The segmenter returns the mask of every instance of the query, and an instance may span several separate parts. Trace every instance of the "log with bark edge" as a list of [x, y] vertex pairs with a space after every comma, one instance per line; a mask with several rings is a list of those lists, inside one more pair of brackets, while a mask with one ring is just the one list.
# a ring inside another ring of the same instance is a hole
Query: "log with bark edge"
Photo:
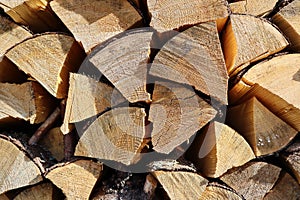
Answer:
[[261, 162], [250, 162], [240, 167], [233, 169], [228, 172], [219, 178], [223, 181], [246, 199], [262, 199], [272, 188], [275, 184], [279, 176], [281, 169], [273, 165]]
[[299, 0], [295, 0], [282, 9], [272, 17], [272, 22], [274, 22], [283, 32], [287, 37], [291, 43], [291, 49], [297, 52], [300, 52], [300, 27], [299, 23], [300, 19], [300, 2]]
[[229, 4], [232, 13], [247, 14], [258, 16], [264, 16], [268, 14], [272, 11], [275, 6], [277, 2], [277, 0], [267, 0], [263, 1], [255, 0], [242, 0], [240, 1], [236, 1]]
[[194, 26], [186, 30], [172, 38], [165, 44], [155, 57], [152, 65], [150, 69], [150, 74], [162, 78], [190, 85], [194, 87], [205, 94], [215, 98], [223, 104], [227, 104], [227, 82], [228, 78], [224, 60], [218, 35], [217, 26], [215, 22], [209, 22]]
[[177, 83], [156, 81], [152, 97], [152, 104], [150, 105], [149, 120], [153, 123], [152, 138], [153, 149], [160, 153], [168, 154], [178, 146], [187, 140], [201, 128], [214, 118], [217, 113], [216, 110], [202, 99], [196, 95], [192, 88], [187, 88], [183, 85]]
[[222, 200], [229, 200], [227, 199], [234, 200], [240, 200], [244, 199], [230, 188], [221, 184], [209, 183], [204, 192], [203, 192], [201, 196], [201, 200], [217, 200], [215, 199]]
[[147, 0], [148, 9], [151, 19], [150, 26], [151, 26], [160, 32], [163, 32], [179, 28], [186, 25], [194, 25], [202, 22], [213, 21], [220, 18], [224, 18], [228, 16], [228, 11], [227, 2], [223, 0], [217, 0], [213, 2], [209, 1], [201, 0], [178, 0], [180, 1], [164, 0], [159, 1], [153, 0]]
[[72, 37], [64, 34], [54, 33], [46, 33], [48, 34], [36, 35], [18, 44], [9, 50], [5, 55], [8, 59], [18, 66], [18, 68], [35, 78], [46, 90], [55, 97], [60, 98], [66, 97], [67, 93], [69, 72], [77, 71], [84, 57], [84, 54], [78, 45]]
[[0, 99], [1, 103], [0, 114], [0, 125], [5, 125], [5, 122], [15, 121], [19, 119], [23, 120], [28, 121], [32, 124], [36, 123], [40, 123], [44, 121], [52, 111], [53, 107], [54, 107], [53, 98], [42, 86], [35, 82], [25, 82], [27, 83], [20, 84], [0, 83]]
[[280, 51], [286, 47], [288, 43], [284, 36], [269, 22], [263, 19], [248, 15], [244, 15], [232, 14], [230, 17], [230, 21], [226, 27], [221, 39], [222, 39], [223, 48], [225, 59], [226, 64], [229, 75], [234, 74], [241, 70], [250, 63], [254, 62], [273, 54]]
[[234, 167], [238, 167], [243, 165], [247, 162], [256, 157], [255, 156], [251, 148], [244, 138], [231, 128], [224, 124], [217, 122], [212, 122], [208, 125], [198, 134], [190, 148], [186, 153], [186, 157], [193, 161], [196, 166], [204, 176], [216, 178], [220, 176], [230, 169]]
[[65, 195], [67, 199], [88, 199], [94, 186], [96, 182], [102, 175], [103, 165], [100, 163], [89, 160], [79, 160], [69, 163], [65, 163], [67, 164], [61, 166], [57, 166], [49, 171], [46, 175], [47, 180], [48, 179], [59, 188], [60, 188]]
[[51, 7], [54, 11], [68, 28], [72, 33], [77, 41], [81, 43], [84, 48], [86, 52], [90, 52], [95, 46], [120, 33], [134, 27], [141, 25], [142, 18], [139, 14], [129, 2], [125, 0], [87, 0], [83, 1], [79, 0], [55, 0], [50, 3]]
[[251, 146], [256, 156], [259, 156], [273, 153], [283, 148], [297, 135], [298, 131], [297, 131], [279, 118], [270, 111], [258, 100], [254, 97], [241, 104], [234, 107], [229, 108], [227, 114], [227, 123], [242, 135], [243, 135], [248, 142]]

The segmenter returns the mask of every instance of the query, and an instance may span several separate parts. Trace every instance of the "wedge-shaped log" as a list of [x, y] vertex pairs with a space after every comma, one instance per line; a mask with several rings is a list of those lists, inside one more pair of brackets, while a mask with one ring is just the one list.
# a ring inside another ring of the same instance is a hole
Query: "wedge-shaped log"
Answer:
[[287, 37], [291, 43], [291, 49], [295, 51], [300, 52], [300, 23], [299, 25], [300, 17], [300, 2], [299, 0], [295, 0], [282, 9], [272, 17], [272, 21], [280, 28]]
[[187, 200], [202, 199], [200, 198], [206, 187], [208, 183], [208, 180], [201, 176], [196, 173], [191, 172], [173, 171], [156, 171], [152, 173], [157, 179], [167, 193], [171, 200], [180, 200], [185, 199]]
[[4, 193], [4, 192], [22, 187], [35, 184], [43, 180], [40, 170], [30, 158], [15, 145], [11, 142], [5, 139], [0, 138], [0, 156], [1, 154], [0, 165], [1, 170], [0, 173], [0, 194]]
[[149, 121], [153, 122], [152, 139], [153, 149], [158, 152], [166, 154], [170, 153], [175, 148], [187, 140], [201, 128], [214, 118], [217, 112], [214, 108], [198, 96], [195, 93], [192, 88], [188, 88], [183, 85], [177, 83], [156, 81], [152, 97], [152, 103], [150, 106]]
[[227, 187], [223, 185], [217, 184], [211, 184], [207, 186], [204, 192], [203, 192], [201, 196], [201, 200], [217, 200], [215, 199], [222, 200], [229, 200], [227, 199], [234, 200], [242, 200], [242, 197], [235, 193], [232, 189]]
[[297, 131], [279, 118], [270, 111], [254, 97], [241, 104], [234, 107], [229, 108], [227, 114], [227, 123], [242, 135], [243, 135], [248, 142], [251, 146], [256, 156], [259, 156], [273, 153], [283, 148], [297, 135], [298, 131]]
[[187, 152], [186, 157], [193, 161], [197, 168], [206, 176], [215, 178], [220, 176], [230, 169], [234, 167], [238, 167], [243, 165], [247, 162], [256, 157], [255, 156], [251, 148], [244, 138], [231, 128], [224, 124], [217, 122], [212, 122], [204, 128], [201, 133], [198, 134], [194, 140], [193, 144]]
[[97, 81], [103, 75], [114, 85], [129, 102], [150, 101], [150, 96], [146, 90], [147, 64], [150, 52], [150, 43], [152, 39], [153, 31], [148, 28], [131, 30], [111, 39], [103, 44], [96, 47], [92, 53], [87, 58], [80, 68], [79, 73], [91, 74]]
[[296, 141], [283, 152], [282, 151], [281, 157], [286, 164], [297, 180], [298, 184], [300, 184], [300, 141], [298, 140], [296, 140]]
[[161, 32], [172, 30], [187, 25], [192, 25], [204, 22], [211, 21], [228, 16], [228, 8], [225, 0], [217, 0], [213, 3], [209, 1], [201, 0], [181, 0], [175, 2], [171, 0], [163, 0], [159, 1], [153, 0], [147, 0], [148, 7], [151, 17], [151, 21], [150, 25], [157, 30]]
[[225, 64], [218, 35], [217, 27], [215, 22], [209, 22], [194, 26], [180, 33], [168, 41], [157, 54], [150, 69], [150, 74], [159, 77], [181, 83], [188, 84], [195, 87], [198, 90], [216, 99], [222, 103], [227, 105], [227, 84], [228, 78]]
[[73, 34], [76, 40], [82, 44], [86, 52], [90, 52], [92, 48], [110, 38], [116, 35], [141, 23], [142, 18], [139, 14], [129, 2], [125, 0], [87, 0], [83, 1], [79, 0], [55, 0], [50, 3], [51, 7], [54, 11]]
[[41, 145], [51, 152], [52, 156], [58, 161], [61, 161], [64, 157], [64, 144], [63, 133], [61, 132], [59, 127], [56, 127], [47, 132], [40, 142]]
[[27, 74], [29, 74], [39, 82], [49, 93], [58, 98], [62, 98], [66, 97], [67, 93], [69, 76], [69, 72], [73, 72], [78, 70], [80, 64], [83, 60], [84, 54], [78, 45], [72, 37], [64, 34], [52, 33], [46, 33], [48, 34], [37, 35], [22, 42], [10, 49], [5, 55], [10, 60], [20, 68], [23, 71]]
[[235, 70], [237, 70], [234, 74], [244, 68], [248, 64], [256, 61], [266, 57], [280, 51], [286, 47], [288, 43], [284, 36], [270, 23], [263, 19], [248, 15], [240, 15], [234, 14], [230, 16], [230, 21], [227, 26], [222, 36], [222, 41], [226, 65], [230, 76]]
[[58, 166], [50, 171], [46, 176], [47, 180], [48, 179], [59, 188], [60, 188], [65, 195], [67, 199], [88, 199], [95, 184], [102, 174], [103, 166], [101, 163], [96, 162], [89, 160], [77, 160], [62, 166]]
[[0, 99], [1, 103], [0, 114], [0, 124], [4, 123], [6, 120], [11, 121], [14, 119], [21, 119], [26, 121], [30, 121], [31, 124], [43, 122], [48, 116], [51, 113], [54, 106], [53, 104], [53, 100], [52, 96], [37, 83], [35, 82], [27, 82], [22, 84], [18, 84], [0, 83]]
[[140, 153], [145, 145], [144, 141], [145, 135], [145, 118], [146, 114], [143, 108], [127, 107], [113, 109], [107, 112], [102, 115], [93, 122], [84, 133], [80, 133], [80, 138], [76, 147], [75, 156], [84, 156], [115, 161], [128, 165], [136, 163], [140, 158]]
[[272, 189], [276, 182], [279, 176], [281, 169], [273, 165], [261, 162], [249, 162], [243, 166], [232, 170], [223, 175], [220, 179], [223, 181], [246, 199], [252, 200], [261, 199]]
[[243, 0], [239, 1], [235, 1], [229, 4], [230, 8], [233, 13], [248, 14], [256, 16], [264, 16], [268, 14], [272, 11], [275, 6], [277, 2], [277, 0], [267, 0], [263, 1], [255, 0]]

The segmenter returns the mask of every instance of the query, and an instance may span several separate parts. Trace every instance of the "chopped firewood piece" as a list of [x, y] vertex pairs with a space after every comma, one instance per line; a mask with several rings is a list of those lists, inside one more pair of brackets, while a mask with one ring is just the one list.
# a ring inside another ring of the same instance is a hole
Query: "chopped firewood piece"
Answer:
[[192, 88], [187, 88], [177, 83], [165, 82], [160, 82], [156, 81], [152, 98], [153, 102], [150, 106], [149, 121], [153, 122], [152, 139], [153, 149], [158, 152], [168, 154], [181, 144], [186, 141], [201, 128], [214, 118], [217, 112], [212, 106], [196, 95]]
[[255, 156], [251, 148], [244, 138], [231, 128], [224, 124], [217, 122], [212, 122], [204, 128], [196, 137], [192, 145], [185, 155], [192, 161], [201, 172], [204, 176], [216, 178], [220, 176], [230, 169], [234, 167], [238, 167], [243, 165], [247, 162], [256, 157]]
[[223, 185], [217, 184], [213, 184], [215, 185], [208, 185], [205, 190], [202, 194], [200, 199], [203, 200], [242, 200], [242, 198], [231, 189]]
[[237, 193], [241, 195], [246, 199], [253, 200], [262, 199], [272, 188], [276, 182], [279, 176], [281, 169], [273, 165], [261, 162], [250, 162], [243, 166], [232, 170], [223, 175], [220, 179], [226, 183], [229, 186], [234, 189]]
[[285, 150], [281, 156], [285, 162], [286, 162], [288, 167], [292, 172], [294, 176], [297, 180], [300, 185], [300, 143], [299, 141], [295, 141], [295, 143], [294, 143]]
[[227, 104], [227, 85], [228, 77], [221, 47], [218, 35], [217, 27], [215, 22], [209, 22], [194, 26], [180, 33], [168, 41], [157, 54], [150, 69], [150, 74], [162, 78], [190, 85], [207, 95], [209, 95], [224, 104]]
[[290, 3], [282, 9], [272, 17], [272, 21], [278, 26], [287, 37], [291, 43], [291, 49], [297, 52], [300, 52], [300, 23], [299, 25], [300, 17], [300, 1], [298, 0], [294, 0], [294, 1]]
[[82, 44], [86, 52], [90, 52], [92, 48], [99, 44], [116, 35], [131, 28], [136, 26], [141, 23], [142, 18], [139, 14], [130, 3], [126, 0], [84, 0], [86, 1], [78, 0], [55, 0], [50, 3], [51, 7], [58, 16], [73, 34], [76, 40]]
[[48, 179], [59, 188], [60, 188], [65, 195], [67, 199], [88, 199], [95, 184], [102, 174], [103, 166], [101, 163], [96, 162], [89, 160], [78, 160], [67, 164], [63, 166], [58, 166], [50, 171], [46, 176], [47, 180]]
[[64, 118], [64, 123], [61, 128], [61, 129], [65, 135], [70, 132], [69, 124], [78, 122], [94, 116], [105, 111], [106, 109], [111, 108], [126, 101], [124, 97], [120, 93], [118, 90], [104, 83], [98, 81], [92, 78], [79, 74], [70, 73], [70, 85], [69, 89], [65, 115]]
[[0, 194], [10, 190], [15, 189], [26, 186], [35, 184], [43, 180], [40, 170], [34, 162], [28, 158], [26, 154], [20, 150], [17, 146], [10, 142], [0, 137], [0, 158], [1, 156], [0, 163], [0, 178], [1, 182], [0, 187]]
[[157, 187], [157, 180], [152, 176], [154, 175], [149, 174], [146, 176], [146, 180], [144, 186], [144, 191], [150, 198], [151, 200], [154, 197], [155, 191]]
[[53, 100], [50, 94], [41, 87], [38, 83], [34, 82], [27, 82], [22, 84], [18, 84], [0, 83], [0, 100], [1, 104], [0, 111], [0, 124], [3, 120], [11, 118], [20, 119], [27, 121], [30, 121], [31, 124], [43, 122], [48, 116], [51, 112], [53, 108]]
[[151, 21], [150, 25], [154, 28], [160, 32], [168, 31], [179, 28], [186, 25], [192, 25], [204, 22], [211, 21], [228, 16], [228, 9], [227, 4], [225, 0], [217, 0], [213, 2], [209, 1], [201, 0], [179, 0], [181, 1], [163, 0], [158, 1], [154, 0], [147, 0], [148, 7], [151, 17]]
[[93, 70], [102, 74], [96, 74], [95, 76], [99, 75], [99, 77], [93, 77], [97, 79], [103, 74], [120, 92], [131, 103], [141, 101], [150, 102], [150, 96], [146, 90], [147, 65], [150, 52], [150, 43], [152, 39], [153, 32], [147, 28], [143, 29], [133, 30], [124, 33], [110, 40], [94, 49], [93, 53], [91, 53], [82, 65], [78, 73], [87, 73]]
[[296, 199], [300, 199], [300, 187], [297, 181], [287, 173], [285, 172], [283, 172], [280, 176], [275, 185], [271, 190], [264, 198], [264, 200], [274, 200], [291, 199], [289, 200]]
[[277, 0], [266, 0], [262, 1], [258, 0], [244, 0], [240, 1], [236, 1], [229, 4], [230, 8], [233, 13], [248, 14], [256, 16], [264, 16], [268, 14], [272, 11], [275, 6], [277, 2]]
[[84, 54], [81, 50], [79, 46], [72, 37], [64, 34], [52, 33], [48, 33], [46, 34], [38, 35], [28, 39], [10, 49], [5, 55], [15, 64], [23, 71], [27, 74], [29, 74], [39, 82], [49, 93], [58, 98], [62, 98], [66, 97], [68, 88], [69, 72], [77, 71], [83, 59]]
[[146, 114], [143, 108], [127, 107], [113, 109], [107, 112], [102, 115], [93, 122], [84, 133], [79, 133], [80, 137], [75, 153], [75, 156], [83, 156], [116, 161], [128, 165], [136, 163], [140, 158], [140, 152], [146, 144], [144, 143], [145, 133], [145, 118]]
[[56, 127], [47, 132], [43, 138], [41, 139], [40, 144], [50, 151], [52, 155], [57, 161], [61, 161], [64, 157], [64, 144], [63, 135], [59, 127]]
[[259, 156], [273, 153], [283, 148], [297, 135], [298, 131], [297, 131], [279, 118], [270, 111], [254, 97], [241, 104], [234, 107], [229, 108], [227, 115], [227, 120], [228, 124], [242, 135], [243, 135], [248, 142], [251, 146], [256, 156]]
[[222, 35], [222, 40], [225, 59], [226, 64], [229, 75], [231, 75], [235, 70], [235, 74], [247, 65], [244, 64], [254, 62], [273, 54], [280, 51], [285, 48], [288, 44], [287, 40], [284, 37], [272, 24], [267, 21], [263, 19], [248, 15], [238, 15], [234, 14], [230, 16], [230, 21], [225, 29], [224, 33]]
[[208, 180], [207, 180], [201, 176], [196, 173], [189, 172], [175, 171], [154, 171], [156, 172], [152, 172], [152, 173], [157, 179], [167, 193], [170, 199], [173, 200], [180, 200], [184, 199], [189, 200], [201, 199], [201, 195], [204, 191], [208, 183]]

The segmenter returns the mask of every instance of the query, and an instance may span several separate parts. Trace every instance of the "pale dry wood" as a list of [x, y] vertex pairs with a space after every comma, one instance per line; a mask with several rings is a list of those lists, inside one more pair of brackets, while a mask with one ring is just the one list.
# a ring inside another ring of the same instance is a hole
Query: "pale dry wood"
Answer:
[[0, 173], [0, 194], [10, 190], [15, 189], [26, 186], [35, 184], [43, 180], [40, 170], [34, 162], [28, 158], [26, 154], [20, 150], [17, 146], [10, 142], [0, 137], [0, 156], [1, 154], [0, 165], [1, 170]]
[[59, 188], [60, 188], [65, 195], [67, 199], [88, 199], [95, 184], [97, 180], [101, 177], [103, 168], [103, 164], [89, 160], [78, 160], [67, 164], [63, 166], [59, 166], [53, 169], [46, 175], [47, 180], [48, 179]]
[[180, 0], [176, 1], [168, 0], [162, 0], [158, 1], [154, 0], [147, 0], [148, 8], [151, 16], [151, 20], [150, 25], [154, 28], [160, 32], [176, 29], [185, 25], [192, 25], [204, 22], [211, 21], [228, 16], [228, 11], [227, 2], [223, 0], [217, 0], [213, 2], [209, 1], [201, 0]]
[[195, 134], [195, 132], [204, 126], [216, 116], [217, 111], [210, 105], [198, 96], [196, 94], [191, 87], [189, 88], [177, 83], [156, 81], [152, 97], [152, 103], [150, 106], [149, 121], [153, 122], [152, 139], [153, 149], [158, 152], [166, 154], [170, 153], [175, 148], [184, 142], [190, 139], [191, 136]]
[[300, 18], [300, 1], [298, 0], [294, 0], [294, 1], [290, 3], [282, 9], [272, 17], [272, 21], [278, 26], [287, 37], [291, 43], [291, 49], [297, 52], [300, 52], [300, 22], [299, 24]]
[[15, 197], [14, 196], [14, 200], [51, 200], [55, 198], [54, 189], [55, 191], [53, 184], [49, 183], [43, 183], [26, 189], [24, 190]]
[[218, 35], [217, 26], [215, 22], [209, 22], [194, 26], [180, 33], [168, 41], [157, 54], [150, 69], [150, 74], [159, 77], [181, 83], [188, 84], [195, 87], [198, 90], [215, 98], [223, 104], [227, 104], [227, 85], [228, 77], [221, 47]]
[[233, 13], [248, 14], [256, 16], [264, 16], [271, 12], [275, 6], [277, 2], [277, 0], [267, 0], [263, 1], [255, 0], [243, 0], [241, 1], [233, 2], [229, 4], [230, 8], [232, 12]]
[[183, 200], [181, 199], [189, 200], [202, 199], [200, 198], [206, 187], [208, 183], [208, 180], [201, 176], [196, 173], [191, 172], [173, 171], [154, 171], [156, 172], [152, 172], [152, 173], [157, 179], [167, 193], [171, 200]]
[[237, 194], [230, 189], [224, 186], [220, 185], [208, 185], [205, 190], [202, 194], [200, 199], [203, 200], [242, 200], [242, 198]]
[[204, 176], [216, 178], [220, 176], [230, 169], [234, 167], [238, 167], [243, 165], [247, 162], [256, 157], [255, 156], [251, 148], [244, 138], [238, 134], [235, 130], [224, 124], [217, 122], [212, 122], [202, 130], [202, 132], [197, 135], [191, 147], [187, 152], [186, 155], [196, 166], [201, 172]]
[[228, 172], [220, 178], [223, 181], [246, 199], [252, 200], [261, 199], [271, 190], [279, 176], [281, 169], [273, 165], [261, 162], [250, 162], [243, 166], [232, 170]]
[[[133, 102], [143, 101], [150, 102], [150, 96], [146, 90], [147, 68], [150, 51], [150, 43], [152, 39], [153, 31], [148, 28], [143, 28], [129, 31], [122, 34], [122, 35], [112, 39], [94, 49], [93, 53], [89, 55], [79, 71], [81, 73], [87, 73], [92, 69], [97, 70], [103, 74], [121, 93], [128, 101]], [[94, 77], [97, 78], [101, 77]]]
[[280, 150], [284, 147], [296, 136], [298, 132], [293, 128], [276, 116], [254, 97], [241, 104], [234, 107], [229, 108], [227, 114], [227, 123], [233, 128], [241, 134], [248, 142], [251, 146], [256, 156], [259, 156], [273, 153]]
[[128, 165], [136, 163], [140, 158], [140, 153], [145, 145], [144, 141], [145, 135], [145, 118], [146, 114], [143, 108], [127, 107], [113, 109], [107, 112], [102, 115], [93, 122], [84, 133], [80, 133], [80, 138], [76, 147], [75, 156], [83, 156], [116, 161]]
[[118, 105], [126, 101], [124, 97], [120, 93], [118, 90], [102, 82], [100, 82], [92, 78], [80, 74], [70, 73], [69, 87], [68, 96], [66, 107], [66, 111], [64, 117], [64, 122], [61, 128], [64, 134], [69, 133], [71, 129], [69, 124], [79, 122], [88, 118], [95, 116], [100, 113], [104, 112], [107, 109]]
[[53, 108], [53, 99], [50, 94], [41, 87], [38, 83], [34, 82], [25, 82], [27, 83], [20, 84], [0, 83], [0, 99], [1, 103], [0, 114], [0, 121], [8, 118], [21, 119], [26, 121], [30, 121], [31, 124], [43, 122], [48, 116], [51, 112]]
[[225, 60], [227, 69], [230, 76], [236, 69], [235, 73], [239, 71], [246, 66], [245, 64], [254, 62], [261, 59], [280, 51], [286, 47], [288, 43], [284, 36], [269, 22], [261, 18], [257, 18], [253, 16], [247, 15], [240, 15], [234, 14], [230, 16], [230, 21], [227, 26], [222, 36], [222, 40], [224, 52]]
[[51, 7], [54, 11], [73, 34], [76, 40], [82, 44], [86, 52], [90, 52], [92, 48], [108, 39], [141, 23], [142, 18], [139, 14], [128, 1], [124, 0], [84, 0], [86, 1], [78, 0], [55, 0], [50, 3]]
[[263, 199], [266, 200], [279, 200], [286, 199], [295, 200], [300, 199], [300, 187], [296, 180], [287, 173], [285, 172], [283, 172], [277, 181], [275, 185], [270, 191]]
[[72, 37], [64, 34], [52, 33], [46, 33], [48, 34], [37, 35], [22, 42], [9, 50], [5, 55], [10, 60], [20, 68], [23, 71], [27, 74], [29, 74], [39, 82], [49, 93], [58, 98], [64, 98], [67, 94], [69, 73], [78, 70], [79, 66], [83, 59], [84, 55], [79, 46]]
[[41, 138], [40, 144], [51, 152], [52, 155], [56, 160], [61, 161], [64, 157], [64, 144], [63, 133], [61, 132], [59, 127], [56, 127], [47, 132], [42, 139]]

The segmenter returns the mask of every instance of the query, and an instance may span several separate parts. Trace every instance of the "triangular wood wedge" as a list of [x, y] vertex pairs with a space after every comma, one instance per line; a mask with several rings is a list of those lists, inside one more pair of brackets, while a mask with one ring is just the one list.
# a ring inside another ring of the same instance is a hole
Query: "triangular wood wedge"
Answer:
[[40, 142], [40, 144], [44, 146], [46, 149], [50, 151], [52, 155], [57, 161], [61, 161], [64, 157], [64, 142], [63, 133], [61, 132], [59, 127], [56, 127], [47, 132]]
[[231, 75], [235, 70], [239, 71], [246, 66], [245, 64], [254, 62], [261, 59], [280, 51], [286, 47], [288, 43], [284, 36], [272, 25], [267, 21], [261, 18], [257, 18], [253, 16], [247, 15], [240, 15], [234, 14], [230, 16], [230, 21], [225, 29], [224, 33], [222, 35], [222, 40], [226, 64], [229, 75]]
[[237, 106], [229, 108], [227, 114], [227, 120], [228, 124], [242, 135], [243, 135], [248, 142], [251, 146], [256, 156], [259, 156], [273, 153], [283, 148], [297, 135], [298, 131], [297, 131], [279, 118], [270, 111], [254, 97], [247, 101]]
[[215, 20], [219, 18], [223, 18], [228, 16], [228, 11], [227, 2], [223, 0], [217, 0], [213, 3], [203, 0], [182, 0], [178, 1], [166, 0], [162, 0], [158, 1], [154, 0], [147, 0], [148, 7], [151, 17], [151, 21], [150, 25], [154, 28], [160, 32], [176, 29], [182, 26], [187, 25], [192, 25], [197, 24], [203, 22], [211, 21]]
[[196, 137], [192, 145], [186, 154], [186, 157], [193, 161], [193, 162], [203, 175], [215, 178], [220, 176], [230, 169], [234, 167], [238, 167], [243, 165], [247, 162], [256, 157], [255, 156], [251, 148], [244, 138], [231, 128], [224, 124], [217, 122], [212, 122], [204, 128]]
[[190, 85], [194, 87], [198, 90], [216, 99], [222, 103], [227, 105], [227, 84], [228, 78], [222, 51], [218, 35], [217, 27], [215, 22], [209, 22], [194, 26], [180, 33], [168, 41], [162, 48], [155, 57], [152, 65], [150, 69], [150, 74], [158, 77]]
[[239, 1], [235, 1], [229, 4], [232, 13], [247, 14], [257, 16], [264, 16], [271, 12], [275, 6], [277, 2], [277, 0], [266, 0], [262, 1], [258, 0], [243, 0]]
[[7, 139], [0, 138], [0, 153], [1, 157], [0, 164], [0, 194], [4, 193], [4, 192], [22, 187], [35, 184], [43, 180], [41, 173], [39, 169], [30, 158], [15, 145], [11, 142], [6, 140]]
[[78, 0], [55, 0], [50, 3], [51, 7], [58, 16], [73, 34], [76, 40], [82, 44], [86, 52], [90, 52], [92, 48], [110, 38], [137, 25], [137, 24], [141, 23], [142, 18], [139, 14], [130, 3], [126, 0], [84, 0], [86, 1]]
[[169, 82], [162, 82], [156, 81], [152, 97], [152, 104], [150, 105], [149, 120], [153, 123], [152, 138], [153, 149], [158, 152], [166, 154], [170, 153], [175, 148], [187, 140], [210, 121], [214, 118], [217, 112], [214, 108], [198, 96], [195, 93], [192, 88], [188, 88], [181, 84]]
[[189, 200], [202, 199], [200, 198], [206, 187], [208, 183], [208, 180], [201, 176], [196, 173], [191, 172], [173, 171], [154, 171], [152, 173], [159, 182], [161, 184], [171, 200]]
[[16, 66], [27, 74], [29, 74], [39, 82], [49, 93], [58, 98], [62, 98], [66, 97], [67, 93], [69, 76], [69, 72], [73, 72], [78, 70], [80, 64], [83, 60], [84, 54], [78, 45], [72, 37], [64, 34], [52, 33], [46, 33], [48, 34], [37, 35], [22, 42], [12, 48], [5, 54], [7, 58], [13, 62]]
[[84, 156], [120, 162], [126, 165], [135, 164], [140, 158], [140, 153], [145, 145], [144, 141], [145, 135], [145, 118], [146, 114], [143, 108], [127, 107], [113, 109], [107, 112], [102, 115], [92, 123], [84, 133], [79, 133], [80, 137], [79, 141], [76, 147], [75, 156]]
[[48, 179], [59, 188], [60, 188], [65, 195], [67, 199], [88, 199], [94, 186], [101, 175], [102, 175], [103, 165], [100, 163], [89, 160], [78, 160], [73, 162], [72, 162], [62, 166], [58, 166], [50, 171], [46, 176], [47, 180]]

